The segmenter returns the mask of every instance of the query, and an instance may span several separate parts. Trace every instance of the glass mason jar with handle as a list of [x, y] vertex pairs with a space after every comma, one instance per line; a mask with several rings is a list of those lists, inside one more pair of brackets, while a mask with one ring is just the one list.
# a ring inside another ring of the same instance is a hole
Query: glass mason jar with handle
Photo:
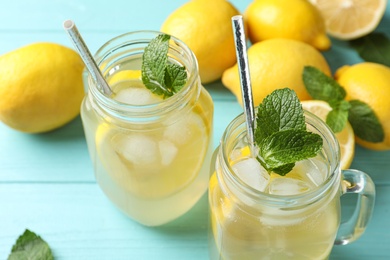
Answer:
[[99, 85], [95, 84], [87, 71], [84, 80], [88, 91], [82, 105], [81, 116], [91, 159], [93, 163], [95, 175], [97, 182], [106, 195], [116, 206], [133, 219], [145, 225], [154, 226], [166, 223], [184, 214], [197, 202], [207, 189], [209, 176], [209, 168], [212, 149], [213, 104], [210, 96], [200, 83], [196, 58], [190, 49], [178, 39], [171, 36], [168, 53], [168, 63], [174, 63], [185, 67], [187, 75], [186, 84], [179, 92], [166, 99], [154, 94], [143, 85], [141, 78], [142, 55], [149, 42], [161, 33], [152, 31], [140, 31], [125, 34], [110, 40], [97, 51], [95, 59], [103, 74], [113, 91], [112, 96], [106, 96]]
[[[374, 184], [368, 175], [360, 171], [354, 170], [340, 170], [340, 156], [339, 145], [336, 138], [328, 126], [320, 119], [309, 112], [305, 112], [305, 120], [308, 131], [319, 134], [323, 140], [323, 149], [317, 156], [297, 163], [292, 171], [283, 177], [272, 173], [267, 178], [268, 172], [257, 169], [257, 163], [252, 163], [249, 155], [244, 116], [240, 115], [229, 124], [222, 137], [221, 144], [215, 152], [215, 171], [210, 180], [209, 189], [210, 224], [209, 244], [211, 259], [300, 259], [328, 259], [329, 255], [334, 244], [347, 244], [359, 238], [363, 233], [372, 214], [375, 197], [375, 188]], [[341, 212], [340, 197], [347, 193], [357, 193], [359, 198], [356, 210], [350, 220], [340, 225]], [[263, 176], [250, 175], [252, 170], [258, 172], [262, 172]], [[265, 185], [260, 181], [267, 181]]]

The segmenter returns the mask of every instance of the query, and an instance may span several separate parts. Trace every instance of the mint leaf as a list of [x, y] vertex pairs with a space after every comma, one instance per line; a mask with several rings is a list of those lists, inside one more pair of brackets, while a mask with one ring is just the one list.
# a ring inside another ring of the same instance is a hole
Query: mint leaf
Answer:
[[272, 170], [273, 172], [278, 174], [282, 176], [284, 176], [292, 170], [295, 165], [295, 163], [289, 163], [291, 164], [286, 164], [279, 167], [275, 168]]
[[344, 128], [348, 120], [348, 116], [349, 110], [351, 106], [348, 101], [343, 100], [339, 102], [338, 102], [334, 109], [331, 110], [328, 114], [326, 120], [327, 125], [331, 128], [334, 133], [341, 132]]
[[187, 74], [185, 68], [176, 64], [168, 64], [168, 53], [170, 36], [165, 34], [160, 34], [154, 39], [152, 39], [144, 51], [142, 58], [142, 68], [141, 72], [143, 84], [154, 93], [158, 95], [162, 95], [164, 98], [169, 97], [180, 90], [185, 85], [187, 78]]
[[313, 157], [322, 149], [322, 139], [319, 135], [306, 131], [305, 119], [302, 107], [296, 94], [293, 90], [285, 88], [276, 90], [266, 97], [259, 106], [256, 120], [255, 141], [259, 149], [259, 154], [258, 159], [265, 169], [270, 172], [272, 171], [280, 175], [284, 175], [291, 171], [297, 161]]
[[142, 68], [141, 72], [143, 84], [154, 93], [160, 95], [166, 95], [167, 93], [164, 82], [165, 73], [165, 69], [167, 61], [167, 55], [169, 47], [169, 43], [170, 35], [161, 34], [155, 38], [151, 40], [147, 47], [146, 47], [142, 57]]
[[279, 169], [279, 174], [284, 175], [287, 173], [282, 167], [289, 165], [286, 169], [289, 169], [291, 164], [304, 159], [316, 156], [316, 154], [322, 149], [322, 139], [319, 135], [303, 130], [288, 129], [290, 130], [287, 130], [276, 132], [262, 141], [259, 145], [259, 153], [264, 161], [267, 170]]
[[25, 260], [32, 259], [49, 260], [53, 260], [54, 258], [52, 254], [51, 250], [46, 242], [39, 236], [27, 229], [26, 229], [24, 233], [18, 238], [15, 244], [12, 248], [11, 254], [8, 256], [8, 260]]
[[375, 32], [368, 35], [355, 40], [350, 41], [350, 46], [352, 47], [359, 53], [360, 57], [366, 61], [378, 63], [388, 66], [390, 66], [390, 41], [385, 34]]
[[255, 130], [255, 136], [256, 140], [260, 141], [278, 131], [289, 129], [306, 129], [305, 120], [303, 114], [303, 110], [298, 98], [293, 90], [285, 88], [274, 92], [270, 95], [268, 95], [258, 107], [257, 120], [257, 127]]
[[384, 139], [384, 131], [382, 126], [374, 111], [365, 103], [361, 101], [357, 100], [350, 100], [351, 107], [349, 113], [348, 119], [354, 131], [355, 135], [364, 140], [371, 142], [382, 142]]
[[318, 69], [314, 67], [310, 66], [305, 66], [304, 69], [302, 78], [305, 86], [310, 95], [315, 99], [325, 101], [329, 103], [332, 108], [340, 101], [346, 97], [346, 92], [343, 87], [340, 86], [335, 80], [328, 76]]
[[[350, 122], [355, 134], [362, 139], [371, 142], [381, 142], [384, 138], [384, 132], [382, 126], [379, 121], [374, 112], [368, 105], [361, 101], [355, 100], [349, 102], [344, 100], [346, 93], [343, 87], [339, 85], [336, 81], [324, 74], [316, 68], [308, 66], [304, 68], [303, 76], [303, 80], [306, 88], [310, 94], [315, 99], [319, 99], [328, 102], [332, 109], [327, 116], [326, 122], [335, 133], [340, 132], [344, 127], [348, 119], [349, 123]], [[387, 51], [380, 52], [379, 46], [376, 51], [378, 51], [378, 57], [381, 55], [387, 56], [388, 47], [384, 47]], [[367, 41], [375, 39], [376, 36], [369, 36], [372, 38], [366, 38]], [[389, 43], [381, 43], [387, 46], [387, 44]]]
[[169, 88], [170, 93], [176, 93], [185, 85], [187, 78], [187, 74], [185, 68], [176, 64], [168, 64], [166, 68], [165, 75], [165, 85], [170, 87]]

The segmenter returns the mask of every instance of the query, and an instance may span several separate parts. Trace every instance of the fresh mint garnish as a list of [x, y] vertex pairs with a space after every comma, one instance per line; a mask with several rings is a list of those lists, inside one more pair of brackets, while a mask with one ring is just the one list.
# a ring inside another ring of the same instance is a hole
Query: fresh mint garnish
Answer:
[[144, 51], [142, 58], [142, 68], [141, 72], [143, 84], [150, 90], [157, 95], [161, 95], [165, 98], [173, 95], [179, 91], [185, 84], [187, 80], [187, 74], [184, 66], [177, 65], [179, 64], [168, 63], [168, 53], [170, 36], [166, 34], [159, 34], [156, 38], [152, 39]]
[[258, 159], [262, 165], [268, 172], [272, 171], [281, 175], [286, 175], [294, 167], [295, 162], [316, 156], [322, 148], [322, 139], [319, 135], [306, 131], [305, 120], [302, 107], [298, 98], [293, 90], [285, 88], [276, 90], [266, 97], [259, 106], [256, 120], [257, 126], [255, 130], [255, 141], [259, 149], [259, 155]]
[[360, 57], [366, 61], [371, 62], [379, 63], [390, 67], [390, 40], [385, 36], [387, 35], [380, 33], [376, 32], [368, 35], [355, 40], [349, 42], [351, 47], [352, 47], [359, 53]]
[[166, 68], [165, 79], [165, 86], [170, 86], [167, 88], [172, 89], [172, 93], [176, 93], [185, 85], [187, 78], [187, 74], [185, 68], [181, 66], [179, 66], [175, 64], [168, 64]]
[[310, 95], [314, 98], [328, 102], [332, 109], [328, 115], [327, 114], [326, 122], [335, 133], [339, 132], [344, 128], [347, 121], [349, 121], [354, 131], [355, 135], [364, 140], [371, 142], [381, 142], [384, 138], [384, 133], [383, 128], [374, 111], [364, 102], [357, 100], [352, 100], [348, 101], [344, 100], [346, 95], [344, 88], [338, 84], [335, 80], [329, 77], [316, 68], [315, 67], [305, 66], [303, 74], [303, 82]]
[[50, 248], [46, 242], [39, 236], [30, 230], [26, 229], [24, 233], [18, 238], [15, 244], [12, 248], [11, 254], [8, 256], [8, 260], [23, 260], [32, 259], [53, 260], [54, 258]]

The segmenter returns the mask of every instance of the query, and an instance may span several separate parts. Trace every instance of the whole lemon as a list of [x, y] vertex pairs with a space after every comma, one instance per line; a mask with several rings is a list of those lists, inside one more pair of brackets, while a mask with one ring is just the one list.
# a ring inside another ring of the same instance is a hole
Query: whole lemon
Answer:
[[376, 143], [368, 142], [356, 137], [356, 142], [366, 148], [377, 150], [390, 150], [390, 68], [386, 66], [379, 64], [367, 62], [363, 62], [352, 66], [344, 66], [338, 69], [335, 74], [335, 77], [339, 84], [344, 87], [347, 93], [346, 100], [359, 100], [369, 105], [378, 118], [383, 128], [385, 136], [383, 142]]
[[80, 107], [84, 94], [82, 75], [84, 65], [79, 55], [71, 49], [54, 43], [35, 43], [15, 50], [0, 57], [0, 76], [2, 83], [0, 86], [0, 120], [9, 126], [19, 131], [31, 133], [37, 133], [49, 131], [64, 125], [76, 117], [80, 111]]
[[236, 61], [234, 39], [231, 22], [231, 17], [240, 13], [232, 4], [225, 0], [194, 0], [186, 3], [173, 12], [164, 22], [161, 28], [162, 32], [173, 35], [183, 41], [194, 53], [197, 59], [199, 66], [199, 72], [202, 83], [206, 83], [211, 82], [220, 78], [224, 70], [233, 65]]
[[[288, 39], [279, 39], [271, 39], [260, 42], [253, 45], [249, 48], [247, 53], [248, 57], [254, 104], [257, 105], [269, 94], [276, 89], [288, 87], [294, 90], [301, 101], [311, 99], [311, 98], [304, 85], [302, 78], [304, 66], [314, 66], [329, 76], [331, 73], [328, 64], [320, 52], [310, 45], [299, 41]], [[223, 72], [222, 83], [234, 93], [240, 103], [242, 99], [241, 92], [238, 68], [237, 64]]]
[[324, 21], [320, 13], [311, 3], [306, 0], [254, 0], [247, 8], [244, 15], [248, 26], [249, 39], [254, 43], [267, 39], [274, 38], [286, 38], [293, 39], [305, 42], [320, 50], [326, 50], [330, 48], [331, 42], [327, 36]]

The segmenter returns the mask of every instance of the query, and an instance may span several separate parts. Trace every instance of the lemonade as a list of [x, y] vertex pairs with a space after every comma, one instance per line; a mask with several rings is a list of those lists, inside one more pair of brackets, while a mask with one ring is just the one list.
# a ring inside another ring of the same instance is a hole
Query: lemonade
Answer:
[[[212, 150], [212, 128], [213, 106], [210, 96], [201, 85], [197, 75], [191, 76], [194, 72], [190, 64], [185, 64], [189, 78], [188, 84], [179, 92], [168, 98], [153, 93], [145, 87], [140, 76], [141, 58], [140, 47], [133, 53], [125, 50], [106, 58], [102, 64], [106, 79], [113, 91], [110, 97], [105, 96], [98, 90], [91, 88], [92, 82], [89, 82], [90, 91], [83, 104], [81, 113], [90, 155], [93, 163], [97, 182], [109, 199], [131, 218], [145, 225], [154, 226], [166, 223], [185, 213], [197, 202], [207, 189], [209, 173], [209, 167]], [[177, 62], [172, 56], [170, 62]]]
[[[267, 207], [267, 205], [254, 204], [249, 200], [245, 203], [235, 203], [233, 198], [229, 198], [223, 191], [222, 185], [214, 185], [210, 190], [211, 218], [212, 231], [215, 243], [214, 248], [215, 259], [326, 259], [331, 250], [339, 224], [339, 195], [336, 191], [328, 195], [322, 202], [305, 208], [297, 207]], [[288, 196], [308, 192], [316, 187], [326, 179], [329, 170], [322, 158], [308, 159], [297, 164], [293, 170], [284, 177], [274, 174], [269, 175], [261, 169], [261, 165], [254, 158], [240, 158], [232, 163], [232, 168], [241, 179], [254, 189], [277, 196]], [[245, 200], [245, 196], [240, 199]]]
[[[340, 171], [340, 152], [336, 137], [323, 121], [309, 112], [304, 112], [307, 131], [320, 135], [324, 144], [316, 156], [296, 162], [294, 168], [283, 176], [264, 169], [257, 156], [252, 157], [248, 147], [247, 134], [243, 113], [230, 123], [222, 136], [221, 143], [216, 152], [215, 163], [215, 170], [209, 182], [209, 198], [210, 220], [209, 237], [210, 259], [238, 260], [265, 259], [327, 259], [334, 244], [347, 244], [357, 239], [365, 228], [371, 216], [375, 197], [375, 187], [368, 175], [356, 170]], [[340, 196], [345, 193], [359, 193], [359, 200], [355, 212], [349, 221], [340, 225], [341, 213]], [[252, 154], [256, 155], [260, 147], [256, 146]]]

